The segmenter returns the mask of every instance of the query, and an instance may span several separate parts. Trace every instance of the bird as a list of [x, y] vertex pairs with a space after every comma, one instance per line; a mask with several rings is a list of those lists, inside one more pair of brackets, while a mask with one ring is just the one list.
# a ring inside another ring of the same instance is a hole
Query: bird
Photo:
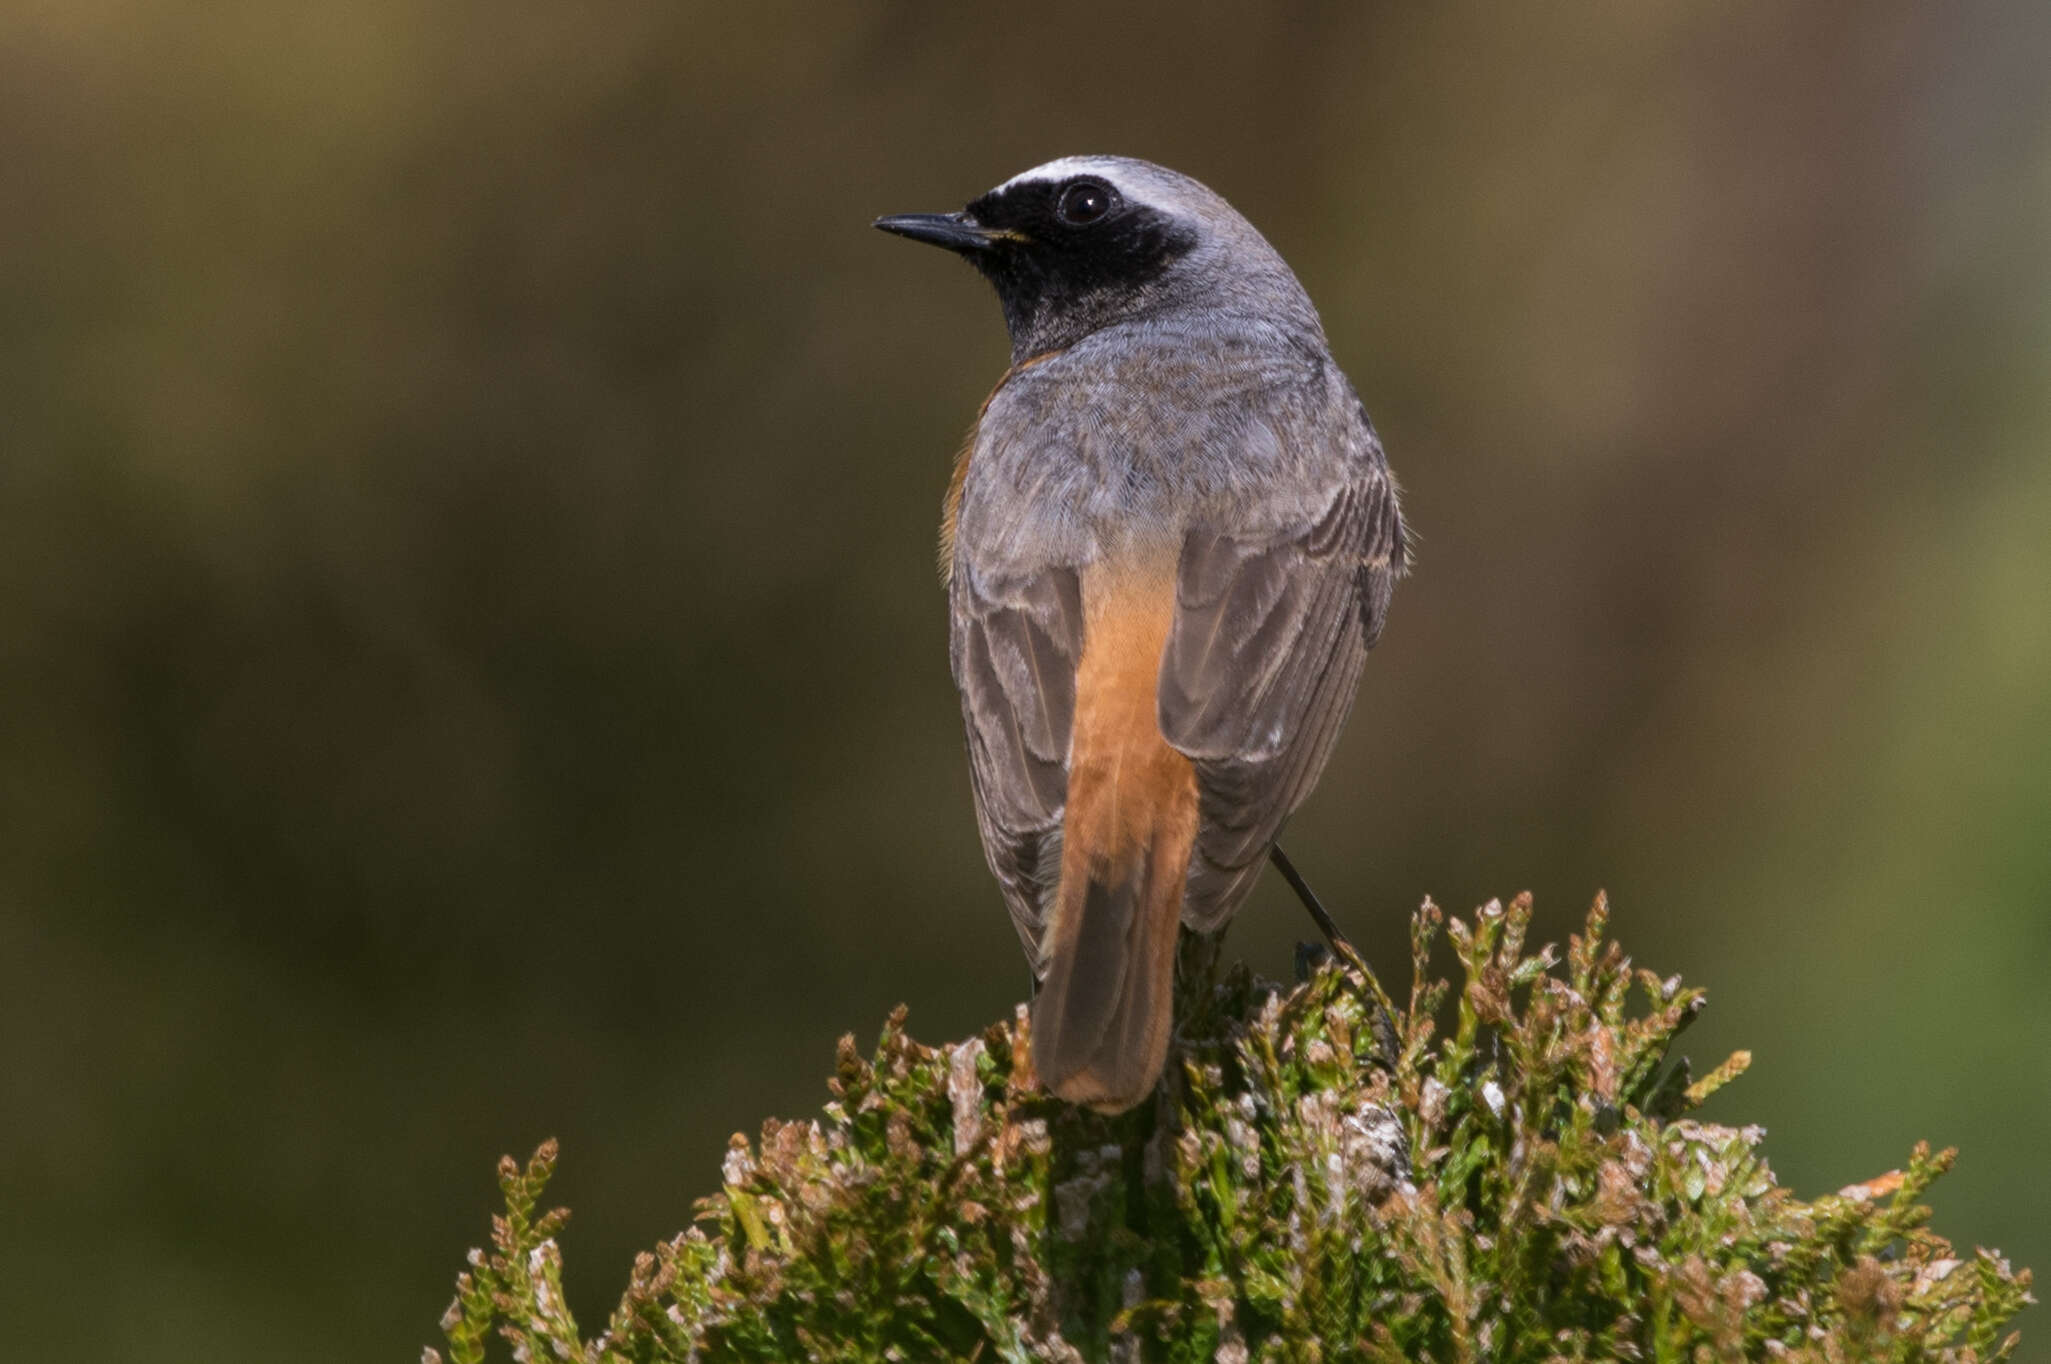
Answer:
[[1041, 1085], [1061, 1099], [1108, 1114], [1129, 1110], [1155, 1091], [1171, 1041], [1177, 937], [1219, 932], [1251, 891], [1283, 828], [1324, 770], [1411, 554], [1396, 483], [1363, 402], [1334, 360], [1317, 310], [1284, 259], [1238, 210], [1195, 179], [1138, 158], [1060, 157], [1004, 181], [957, 212], [886, 215], [875, 228], [956, 253], [995, 288], [1010, 342], [1010, 361], [959, 453], [944, 497], [940, 557], [980, 838], [1034, 975], [1029, 1054]]

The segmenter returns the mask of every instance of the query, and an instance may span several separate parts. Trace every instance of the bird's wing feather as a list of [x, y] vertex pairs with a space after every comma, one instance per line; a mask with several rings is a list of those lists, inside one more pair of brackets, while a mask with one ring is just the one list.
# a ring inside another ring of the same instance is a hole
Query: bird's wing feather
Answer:
[[1082, 646], [1083, 620], [1079, 580], [1075, 569], [1055, 567], [1013, 577], [982, 576], [960, 565], [950, 581], [952, 670], [961, 695], [979, 827], [987, 860], [1002, 889], [1035, 976], [1042, 972], [1041, 939], [1049, 892], [1057, 879], [1077, 666]]
[[1159, 722], [1167, 740], [1196, 763], [1200, 794], [1200, 825], [1185, 903], [1184, 922], [1202, 931], [1227, 919], [1249, 889], [1284, 821], [1309, 793], [1328, 758], [1349, 709], [1366, 653], [1379, 636], [1405, 555], [1396, 492], [1379, 459], [1361, 464], [1321, 511], [1265, 534], [1199, 525], [1188, 533], [1179, 556], [1176, 606], [1158, 685]]

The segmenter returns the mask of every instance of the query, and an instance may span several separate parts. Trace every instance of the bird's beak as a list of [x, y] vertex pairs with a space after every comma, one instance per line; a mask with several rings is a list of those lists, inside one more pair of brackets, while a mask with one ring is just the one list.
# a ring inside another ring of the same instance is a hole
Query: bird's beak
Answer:
[[969, 254], [987, 250], [1001, 242], [1022, 240], [1021, 234], [1008, 230], [987, 228], [977, 223], [965, 213], [945, 214], [906, 214], [886, 216], [874, 220], [873, 227], [912, 240], [939, 246], [961, 254]]

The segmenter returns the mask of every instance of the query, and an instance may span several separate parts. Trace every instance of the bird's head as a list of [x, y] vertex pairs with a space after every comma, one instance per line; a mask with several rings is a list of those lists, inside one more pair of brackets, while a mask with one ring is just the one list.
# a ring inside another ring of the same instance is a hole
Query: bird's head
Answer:
[[1315, 314], [1293, 275], [1261, 235], [1221, 197], [1189, 177], [1141, 160], [1111, 156], [1077, 156], [1052, 161], [1007, 180], [955, 213], [894, 215], [875, 220], [880, 230], [949, 249], [969, 261], [996, 288], [1017, 360], [1064, 348], [1101, 329], [1184, 311], [1230, 312], [1317, 327]]

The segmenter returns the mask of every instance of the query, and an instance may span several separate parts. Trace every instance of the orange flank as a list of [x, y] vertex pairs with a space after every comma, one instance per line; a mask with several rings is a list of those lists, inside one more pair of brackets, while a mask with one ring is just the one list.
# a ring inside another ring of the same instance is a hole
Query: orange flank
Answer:
[[1031, 357], [1008, 369], [981, 404], [976, 418], [956, 455], [943, 501], [943, 511], [938, 550], [939, 569], [943, 584], [950, 582], [961, 501], [983, 416], [1007, 383], [1019, 374], [1061, 353], [1056, 349]]
[[1157, 572], [1138, 571], [1103, 585], [1085, 580], [1085, 644], [1078, 671], [1065, 829], [1064, 880], [1073, 857], [1085, 859], [1080, 865], [1099, 877], [1121, 871], [1140, 855], [1180, 839], [1181, 854], [1172, 865], [1185, 863], [1196, 826], [1197, 792], [1194, 769], [1188, 759], [1168, 745], [1157, 725], [1157, 695], [1159, 672], [1174, 603], [1173, 567], [1164, 564]]

